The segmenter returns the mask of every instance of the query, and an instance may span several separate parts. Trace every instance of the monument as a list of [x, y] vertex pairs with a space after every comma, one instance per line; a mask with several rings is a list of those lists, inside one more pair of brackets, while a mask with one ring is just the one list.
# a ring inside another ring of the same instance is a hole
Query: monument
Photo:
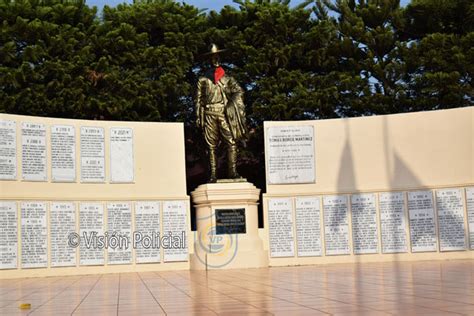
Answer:
[[[191, 256], [191, 269], [251, 268], [268, 266], [268, 255], [258, 234], [258, 203], [260, 190], [248, 182], [237, 173], [237, 144], [239, 140], [245, 139], [247, 131], [242, 89], [234, 78], [228, 75], [220, 64], [219, 54], [226, 51], [218, 48], [216, 44], [211, 44], [209, 52], [203, 55], [210, 63], [210, 68], [205, 75], [198, 80], [195, 100], [197, 117], [196, 122], [198, 127], [202, 129], [204, 139], [207, 146], [210, 170], [209, 183], [200, 186], [191, 194], [196, 208], [197, 231], [195, 235], [194, 246], [194, 252]], [[217, 179], [217, 148], [220, 142], [226, 143], [227, 151], [227, 179]]]

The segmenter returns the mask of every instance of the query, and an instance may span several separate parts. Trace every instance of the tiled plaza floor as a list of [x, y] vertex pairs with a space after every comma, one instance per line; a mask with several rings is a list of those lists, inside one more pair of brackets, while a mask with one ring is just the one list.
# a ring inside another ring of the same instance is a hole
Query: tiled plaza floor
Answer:
[[[179, 315], [328, 315], [474, 315], [474, 260], [456, 261], [403, 263], [372, 263], [237, 270], [227, 270], [203, 272], [187, 271], [114, 274], [5, 280], [0, 280], [0, 315]], [[21, 311], [18, 307], [19, 303], [31, 303], [31, 310]]]

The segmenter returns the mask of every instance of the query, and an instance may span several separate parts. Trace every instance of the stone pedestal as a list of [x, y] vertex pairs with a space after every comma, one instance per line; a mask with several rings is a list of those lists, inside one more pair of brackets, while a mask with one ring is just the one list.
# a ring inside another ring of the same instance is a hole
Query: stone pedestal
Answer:
[[236, 183], [214, 183], [201, 185], [191, 193], [193, 202], [196, 208], [196, 220], [197, 228], [194, 239], [194, 252], [190, 258], [190, 267], [194, 270], [268, 267], [268, 255], [263, 246], [263, 242], [258, 234], [258, 212], [257, 208], [260, 190], [250, 183], [246, 182], [238, 182]]

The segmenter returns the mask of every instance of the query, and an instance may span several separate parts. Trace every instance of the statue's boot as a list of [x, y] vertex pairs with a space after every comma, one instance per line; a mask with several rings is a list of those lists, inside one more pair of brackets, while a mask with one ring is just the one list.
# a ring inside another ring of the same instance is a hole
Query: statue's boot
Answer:
[[216, 153], [215, 149], [210, 149], [209, 152], [209, 159], [211, 175], [210, 176], [209, 183], [213, 183], [217, 182], [217, 178], [216, 174], [217, 170], [217, 164]]
[[228, 177], [231, 179], [241, 178], [241, 177], [237, 172], [236, 168], [237, 164], [237, 149], [236, 145], [230, 145], [228, 148]]

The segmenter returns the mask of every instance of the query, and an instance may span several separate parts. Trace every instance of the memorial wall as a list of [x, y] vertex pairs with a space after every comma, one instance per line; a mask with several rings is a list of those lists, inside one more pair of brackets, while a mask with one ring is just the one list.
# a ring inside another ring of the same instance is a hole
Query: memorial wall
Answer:
[[265, 227], [261, 232], [269, 251], [270, 265], [274, 266], [324, 263], [474, 258], [474, 107], [446, 110], [357, 118], [310, 121], [264, 122], [267, 190], [263, 197]]
[[188, 269], [189, 223], [189, 198], [186, 193], [184, 137], [184, 129], [182, 123], [150, 123], [73, 120], [11, 115], [2, 114], [0, 118], [0, 279], [4, 278], [120, 272]]

